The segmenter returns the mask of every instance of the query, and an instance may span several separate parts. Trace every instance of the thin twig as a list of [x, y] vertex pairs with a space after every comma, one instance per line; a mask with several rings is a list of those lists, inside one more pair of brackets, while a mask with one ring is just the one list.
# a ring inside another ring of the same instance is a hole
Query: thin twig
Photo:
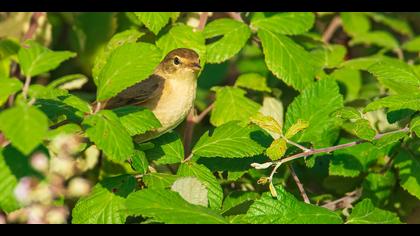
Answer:
[[[317, 149], [314, 149], [308, 152], [304, 152], [296, 154], [280, 160], [277, 162], [283, 164], [290, 161], [307, 156], [308, 156], [321, 153], [328, 153], [341, 149], [358, 145], [369, 141], [365, 140], [357, 140], [359, 141], [355, 141], [347, 143], [329, 147]], [[374, 141], [375, 140], [379, 139], [386, 135], [394, 133], [403, 132], [408, 132], [410, 128], [406, 127], [401, 129], [392, 131], [386, 133], [378, 134], [374, 137]]]
[[[38, 21], [41, 16], [45, 14], [45, 12], [34, 12], [31, 17], [28, 30], [27, 31], [23, 36], [20, 41], [23, 42], [29, 39], [33, 38], [34, 35], [39, 26]], [[17, 63], [13, 61], [12, 60], [10, 67], [10, 76], [13, 77], [19, 77], [19, 73]], [[10, 107], [13, 105], [14, 101], [14, 97], [15, 95], [14, 94], [9, 97], [8, 102], [8, 106]], [[26, 78], [25, 83], [26, 88], [26, 92], [24, 94], [24, 90], [22, 93], [26, 100], [27, 92], [29, 85], [28, 83], [27, 85], [28, 79], [29, 78]], [[30, 82], [30, 77], [29, 79], [29, 84]]]
[[297, 186], [304, 201], [306, 203], [310, 204], [310, 201], [306, 193], [302, 183], [301, 182], [296, 174], [296, 173], [291, 165], [288, 165], [289, 169], [294, 180]]
[[390, 169], [396, 156], [397, 156], [399, 152], [398, 150], [392, 153], [392, 154], [388, 156], [388, 160], [387, 161], [380, 171], [379, 172], [379, 173], [383, 174]]
[[95, 114], [101, 110], [101, 102], [97, 102], [95, 108], [93, 112], [93, 114]]
[[31, 76], [26, 76], [24, 87], [23, 86], [22, 92], [24, 99], [27, 100], [27, 97], [29, 88], [31, 81]]
[[[300, 158], [305, 157], [316, 154], [323, 153], [329, 153], [338, 150], [358, 145], [364, 143], [369, 142], [366, 140], [357, 140], [359, 141], [355, 141], [343, 144], [333, 146], [324, 148], [314, 149], [295, 154], [277, 161], [269, 162], [261, 164], [261, 165], [270, 164], [272, 164], [267, 166], [267, 168], [270, 166], [275, 165], [269, 177], [269, 181], [271, 182], [273, 178], [274, 175], [279, 167], [283, 164]], [[408, 132], [410, 128], [406, 127], [401, 129], [388, 132], [380, 134], [378, 134], [374, 137], [374, 141], [375, 140], [379, 139], [386, 135], [401, 132]]]
[[183, 163], [187, 162], [193, 158], [193, 154], [191, 153], [187, 156], [189, 157], [187, 157], [181, 162]]
[[7, 146], [9, 142], [6, 138], [3, 133], [0, 133], [0, 147], [4, 147]]
[[208, 17], [208, 12], [202, 12], [200, 16], [200, 19], [199, 24], [197, 28], [199, 30], [203, 30], [207, 21]]
[[184, 129], [184, 133], [183, 140], [185, 157], [189, 156], [190, 154], [190, 148], [192, 140], [193, 133], [195, 125], [196, 124], [194, 120], [195, 116], [195, 108], [193, 108], [188, 115], [186, 120], [186, 124]]
[[22, 42], [26, 41], [28, 39], [34, 38], [33, 37], [38, 27], [38, 21], [41, 16], [45, 14], [45, 12], [34, 12], [32, 16], [31, 16], [29, 29], [28, 30], [22, 38]]
[[283, 136], [281, 137], [288, 143], [292, 145], [297, 147], [303, 151], [308, 152], [312, 150], [310, 149], [309, 149], [301, 145], [290, 140]]
[[403, 61], [404, 61], [404, 54], [401, 48], [395, 48], [393, 51], [395, 52], [398, 58], [399, 59]]
[[352, 203], [356, 201], [360, 198], [362, 193], [362, 189], [360, 188], [345, 194], [345, 196], [330, 202], [325, 203], [322, 207], [335, 211], [338, 209], [346, 208], [350, 208], [352, 207]]
[[322, 40], [324, 43], [328, 43], [336, 31], [341, 25], [341, 20], [339, 16], [335, 16], [331, 21], [329, 25], [327, 27], [323, 34], [322, 39]]
[[185, 153], [185, 155], [187, 158], [190, 154], [190, 147], [192, 140], [193, 133], [195, 125], [201, 122], [209, 112], [213, 109], [214, 105], [214, 103], [212, 103], [206, 108], [198, 115], [195, 115], [195, 109], [192, 109], [192, 110], [187, 117], [184, 132], [184, 137], [183, 141]]
[[214, 103], [212, 103], [197, 116], [195, 117], [194, 122], [196, 123], [200, 123], [205, 117], [213, 108], [214, 107]]
[[231, 18], [238, 21], [243, 22], [244, 22], [240, 14], [240, 12], [226, 12], [227, 15]]

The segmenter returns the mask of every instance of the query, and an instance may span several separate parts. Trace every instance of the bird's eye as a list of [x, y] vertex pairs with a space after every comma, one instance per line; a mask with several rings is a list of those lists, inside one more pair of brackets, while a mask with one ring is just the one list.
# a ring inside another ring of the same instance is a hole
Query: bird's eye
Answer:
[[179, 58], [177, 57], [175, 57], [174, 60], [174, 64], [177, 65], [181, 64], [181, 62]]

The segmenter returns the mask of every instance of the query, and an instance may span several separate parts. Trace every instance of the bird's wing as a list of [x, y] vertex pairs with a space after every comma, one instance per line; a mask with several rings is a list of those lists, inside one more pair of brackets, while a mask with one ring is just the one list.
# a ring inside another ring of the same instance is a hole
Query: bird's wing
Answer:
[[164, 84], [164, 80], [160, 75], [153, 74], [148, 78], [124, 90], [114, 97], [110, 99], [107, 103], [106, 108], [113, 108], [122, 106], [127, 105], [139, 104], [144, 102], [160, 94]]

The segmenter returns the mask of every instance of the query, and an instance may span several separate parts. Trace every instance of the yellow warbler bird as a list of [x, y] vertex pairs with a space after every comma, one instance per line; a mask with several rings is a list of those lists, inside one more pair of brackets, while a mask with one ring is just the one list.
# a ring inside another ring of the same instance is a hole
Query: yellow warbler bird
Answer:
[[183, 121], [193, 107], [196, 94], [197, 78], [198, 73], [201, 69], [199, 56], [194, 50], [183, 48], [179, 48], [169, 52], [150, 77], [124, 90], [114, 97], [107, 101], [104, 107], [109, 109], [129, 105], [141, 106], [151, 110], [163, 126], [134, 137], [135, 142], [144, 142], [157, 137], [173, 129]]

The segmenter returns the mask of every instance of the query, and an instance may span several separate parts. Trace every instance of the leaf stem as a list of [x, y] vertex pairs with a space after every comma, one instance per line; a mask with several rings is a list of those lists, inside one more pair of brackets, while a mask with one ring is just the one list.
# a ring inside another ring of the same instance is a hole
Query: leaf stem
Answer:
[[282, 138], [288, 143], [299, 148], [300, 149], [305, 152], [308, 152], [312, 150], [310, 149], [309, 149], [303, 146], [288, 139], [282, 135]]
[[26, 77], [23, 89], [22, 88], [22, 93], [25, 100], [27, 100], [28, 92], [31, 81], [31, 76], [26, 76]]

